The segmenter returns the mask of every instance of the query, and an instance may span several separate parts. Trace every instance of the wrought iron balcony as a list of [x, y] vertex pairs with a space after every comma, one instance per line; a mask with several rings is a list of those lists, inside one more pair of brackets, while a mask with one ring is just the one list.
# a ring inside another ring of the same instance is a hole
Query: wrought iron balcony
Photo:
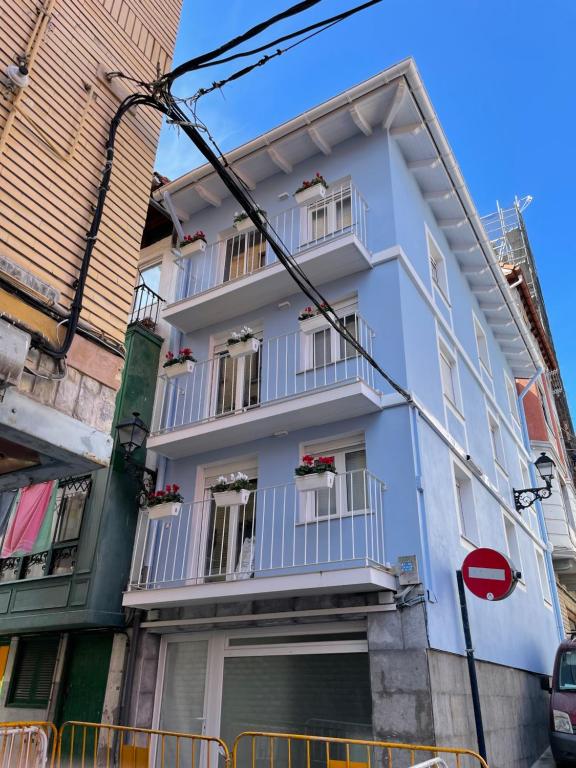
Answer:
[[[313, 586], [312, 574], [370, 568], [382, 569], [386, 568], [384, 526], [384, 484], [366, 469], [337, 474], [332, 489], [299, 492], [294, 483], [254, 490], [245, 505], [218, 507], [208, 492], [205, 500], [184, 504], [177, 517], [149, 521], [144, 513], [137, 530], [129, 591], [161, 590], [184, 586], [197, 587], [199, 600], [205, 592], [216, 598], [229, 592], [260, 593], [271, 588], [267, 577], [302, 576], [304, 585]], [[124, 603], [137, 605], [140, 598], [134, 595]], [[282, 583], [275, 581], [271, 591], [283, 589]], [[338, 573], [333, 573], [332, 580], [339, 581]]]
[[[295, 291], [294, 284], [261, 234], [253, 228], [208, 245], [204, 251], [179, 260], [175, 302], [167, 306], [162, 317], [182, 330], [188, 332], [280, 299]], [[370, 268], [371, 262], [367, 237], [367, 204], [353, 184], [347, 184], [328, 193], [325, 198], [309, 205], [293, 207], [269, 219], [269, 229], [274, 236], [305, 269], [308, 276], [315, 283], [327, 282]], [[232, 292], [234, 296], [232, 305], [229, 298]]]
[[[311, 333], [297, 332], [264, 340], [256, 352], [247, 357], [234, 359], [225, 351], [210, 360], [196, 363], [192, 371], [172, 379], [164, 379], [148, 447], [173, 458], [245, 441], [249, 433], [251, 439], [272, 435], [276, 431], [326, 423], [341, 419], [344, 400], [348, 417], [374, 412], [381, 408], [381, 389], [385, 386], [367, 361], [329, 327]], [[374, 332], [361, 316], [353, 312], [342, 320], [366, 350], [372, 352]]]

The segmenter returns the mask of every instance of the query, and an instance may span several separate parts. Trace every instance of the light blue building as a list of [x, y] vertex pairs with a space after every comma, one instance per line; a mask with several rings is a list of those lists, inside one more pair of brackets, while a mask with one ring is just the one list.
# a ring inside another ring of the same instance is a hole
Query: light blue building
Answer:
[[[142, 511], [125, 606], [147, 610], [132, 699], [132, 724], [204, 731], [230, 740], [243, 729], [290, 731], [476, 746], [455, 575], [466, 554], [480, 544], [506, 553], [523, 576], [511, 598], [496, 604], [468, 597], [492, 765], [527, 766], [546, 744], [546, 699], [538, 675], [549, 673], [561, 626], [546, 531], [539, 510], [514, 511], [512, 487], [526, 487], [531, 457], [524, 442], [514, 379], [529, 379], [542, 367], [541, 357], [491, 249], [466, 185], [413, 62], [408, 59], [227, 154], [228, 162], [266, 213], [268, 224], [356, 338], [410, 398], [397, 391], [320, 316], [298, 320], [308, 303], [255, 229], [232, 225], [238, 206], [208, 164], [164, 186], [155, 196], [180, 218], [185, 234], [203, 230], [208, 245], [173, 249], [168, 239], [142, 252], [141, 268], [167, 300], [162, 319], [172, 328], [166, 352], [190, 347], [196, 360], [190, 371], [169, 379], [161, 368], [149, 449], [156, 455], [160, 485], [178, 483], [185, 501], [177, 514], [151, 519], [151, 511]], [[299, 490], [293, 473], [304, 455], [333, 457], [337, 472], [332, 489]], [[253, 485], [249, 496], [218, 507], [210, 490], [221, 474], [245, 473]], [[325, 194], [299, 203], [293, 193], [319, 172], [328, 182]], [[227, 340], [246, 325], [253, 331], [252, 351], [229, 347]], [[398, 561], [415, 555], [418, 574], [398, 581]]]

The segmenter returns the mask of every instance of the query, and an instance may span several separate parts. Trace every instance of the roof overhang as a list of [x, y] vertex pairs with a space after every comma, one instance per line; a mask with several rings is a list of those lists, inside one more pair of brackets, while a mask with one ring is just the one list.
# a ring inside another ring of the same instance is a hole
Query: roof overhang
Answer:
[[[539, 351], [515, 304], [514, 297], [502, 272], [458, 165], [413, 60], [407, 59], [363, 82], [226, 154], [228, 163], [252, 190], [265, 179], [279, 172], [290, 173], [295, 165], [319, 153], [330, 154], [337, 145], [356, 135], [368, 135], [384, 129], [394, 138], [459, 263], [464, 274], [516, 377], [529, 377], [540, 365]], [[153, 194], [160, 201], [164, 192], [169, 192], [176, 211], [184, 220], [208, 205], [219, 206], [229, 192], [209, 164], [205, 164], [168, 183]]]

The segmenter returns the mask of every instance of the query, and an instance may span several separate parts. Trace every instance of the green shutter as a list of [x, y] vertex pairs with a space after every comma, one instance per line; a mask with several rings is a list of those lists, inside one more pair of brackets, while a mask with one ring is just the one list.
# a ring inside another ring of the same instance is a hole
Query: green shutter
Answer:
[[14, 707], [45, 709], [48, 705], [60, 639], [59, 636], [36, 636], [31, 638], [23, 637], [19, 639], [16, 661], [10, 687], [7, 704]]

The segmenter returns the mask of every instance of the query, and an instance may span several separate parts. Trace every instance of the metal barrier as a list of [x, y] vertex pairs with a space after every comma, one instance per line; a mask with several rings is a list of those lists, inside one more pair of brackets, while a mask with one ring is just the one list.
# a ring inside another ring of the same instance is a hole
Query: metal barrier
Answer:
[[160, 768], [229, 768], [230, 762], [229, 750], [225, 743], [216, 737], [169, 731], [73, 721], [62, 724], [58, 734], [57, 768], [148, 768], [152, 766]]
[[[236, 738], [232, 750], [232, 768], [423, 768], [437, 765], [446, 768], [490, 768], [481, 756], [469, 749], [412, 744], [281, 733], [243, 732]], [[417, 758], [425, 761], [416, 763]]]
[[0, 768], [53, 768], [57, 738], [57, 730], [51, 722], [14, 722], [0, 723]]

